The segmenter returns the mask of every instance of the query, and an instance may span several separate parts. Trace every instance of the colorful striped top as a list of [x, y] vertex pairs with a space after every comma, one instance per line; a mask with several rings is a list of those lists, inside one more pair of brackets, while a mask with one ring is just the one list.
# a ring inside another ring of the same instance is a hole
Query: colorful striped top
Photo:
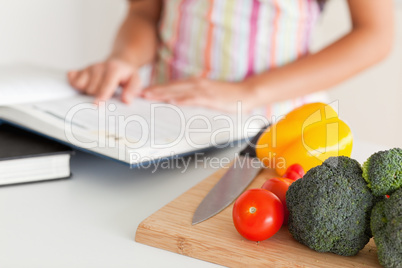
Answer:
[[[240, 81], [250, 76], [291, 62], [305, 55], [309, 52], [310, 39], [313, 27], [320, 13], [320, 8], [317, 0], [164, 0], [164, 6], [160, 26], [160, 35], [161, 43], [158, 53], [158, 58], [154, 67], [153, 78], [153, 83], [165, 83], [172, 80], [194, 77], [202, 77], [216, 80], [231, 81]], [[291, 100], [291, 107], [309, 100]]]

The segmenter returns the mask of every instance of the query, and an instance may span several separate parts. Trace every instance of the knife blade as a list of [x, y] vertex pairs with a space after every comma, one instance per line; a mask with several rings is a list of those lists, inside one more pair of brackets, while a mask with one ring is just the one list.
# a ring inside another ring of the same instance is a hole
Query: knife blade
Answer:
[[210, 191], [200, 203], [193, 216], [192, 225], [194, 225], [206, 220], [216, 215], [229, 205], [249, 186], [261, 169], [261, 165], [255, 163], [256, 160], [255, 145], [266, 128], [265, 126], [250, 142], [248, 146], [241, 151], [239, 155], [236, 156], [232, 165], [213, 188]]

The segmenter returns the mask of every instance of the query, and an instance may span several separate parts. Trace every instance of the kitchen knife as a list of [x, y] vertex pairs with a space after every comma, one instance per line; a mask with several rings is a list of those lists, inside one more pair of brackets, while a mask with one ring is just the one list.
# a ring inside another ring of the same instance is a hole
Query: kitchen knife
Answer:
[[233, 164], [206, 196], [202, 201], [193, 215], [192, 224], [193, 225], [197, 224], [217, 214], [232, 203], [247, 187], [254, 179], [259, 172], [262, 165], [258, 161], [256, 158], [255, 145], [266, 128], [265, 126], [249, 143], [247, 147], [242, 150], [235, 158]]

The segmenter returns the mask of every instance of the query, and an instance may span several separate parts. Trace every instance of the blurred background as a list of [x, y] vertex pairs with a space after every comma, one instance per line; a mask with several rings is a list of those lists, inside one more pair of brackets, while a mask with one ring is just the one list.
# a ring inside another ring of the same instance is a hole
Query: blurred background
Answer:
[[[109, 51], [116, 31], [125, 13], [127, 4], [125, 0], [50, 0], [20, 1], [0, 0], [0, 64], [6, 64], [26, 62], [55, 67], [62, 69], [78, 68], [105, 58]], [[402, 101], [402, 1], [395, 0], [395, 15], [396, 33], [394, 48], [390, 56], [383, 62], [342, 84], [329, 90], [331, 100], [339, 100], [339, 107], [340, 117], [346, 120], [351, 127], [357, 139], [388, 146], [402, 147], [402, 124], [397, 123], [402, 121], [399, 117], [402, 113], [402, 105], [398, 102]], [[350, 25], [346, 0], [330, 0], [327, 5], [314, 34], [314, 43], [313, 50], [317, 50], [349, 31]]]

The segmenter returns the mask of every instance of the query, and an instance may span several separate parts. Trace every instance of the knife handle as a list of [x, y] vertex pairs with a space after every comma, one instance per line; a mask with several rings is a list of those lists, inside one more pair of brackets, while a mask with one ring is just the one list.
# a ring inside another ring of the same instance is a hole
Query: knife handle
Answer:
[[[240, 153], [241, 156], [246, 156], [246, 155], [250, 157], [256, 157], [256, 152], [255, 147], [260, 137], [265, 131], [269, 126], [268, 124], [268, 126], [264, 126], [248, 143], [247, 147], [243, 149]], [[247, 138], [246, 139], [247, 141]]]

